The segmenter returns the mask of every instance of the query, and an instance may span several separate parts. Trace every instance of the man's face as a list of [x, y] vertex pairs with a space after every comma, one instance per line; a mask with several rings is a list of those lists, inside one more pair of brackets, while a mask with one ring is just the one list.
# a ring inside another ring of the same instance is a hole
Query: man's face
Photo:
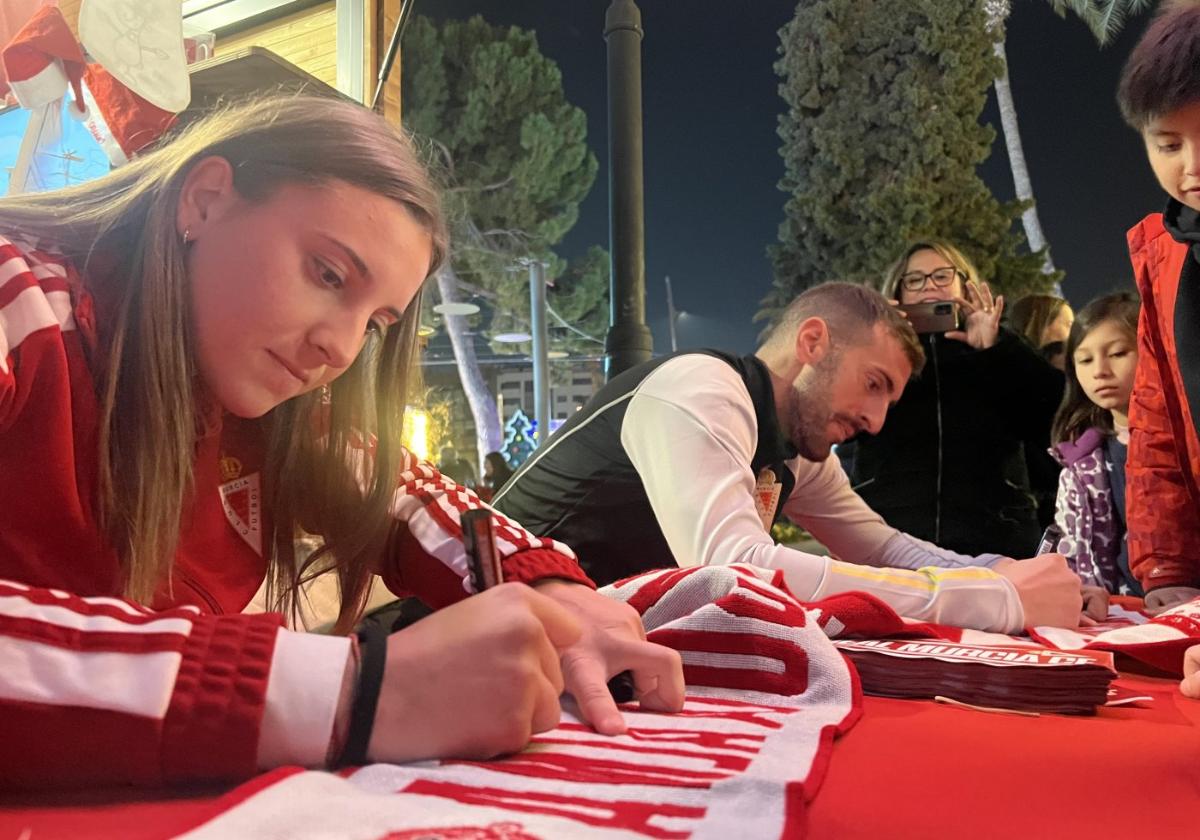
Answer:
[[1190, 208], [1200, 212], [1200, 101], [1187, 105], [1151, 121], [1142, 131], [1150, 165], [1161, 187], [1173, 198]]
[[912, 368], [899, 341], [881, 324], [875, 324], [865, 345], [847, 346], [828, 354], [818, 362], [804, 367], [794, 383], [787, 415], [790, 420], [787, 432], [790, 441], [805, 459], [821, 462], [828, 457], [832, 447], [864, 431], [874, 435], [881, 429], [888, 409], [900, 396], [912, 372]]

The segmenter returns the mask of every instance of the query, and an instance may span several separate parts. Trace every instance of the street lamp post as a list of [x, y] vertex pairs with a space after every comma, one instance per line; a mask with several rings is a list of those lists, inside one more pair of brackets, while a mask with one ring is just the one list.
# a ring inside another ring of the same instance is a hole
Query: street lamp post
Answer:
[[546, 312], [546, 295], [545, 264], [540, 259], [534, 258], [529, 260], [532, 350], [533, 362], [533, 381], [535, 416], [537, 424], [537, 446], [543, 445], [550, 433], [551, 419], [551, 407], [548, 376], [548, 334]]
[[634, 0], [612, 0], [606, 14], [604, 37], [607, 43], [607, 61], [610, 170], [610, 327], [606, 339], [606, 374], [610, 378], [652, 357], [653, 337], [645, 323], [645, 261], [642, 133], [641, 44], [643, 36], [640, 12]]

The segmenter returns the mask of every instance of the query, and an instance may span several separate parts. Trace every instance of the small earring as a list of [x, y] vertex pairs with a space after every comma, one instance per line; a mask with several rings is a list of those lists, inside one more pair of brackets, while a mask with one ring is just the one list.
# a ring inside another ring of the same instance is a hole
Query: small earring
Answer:
[[329, 405], [331, 402], [331, 390], [330, 385], [326, 384], [321, 386], [320, 391], [320, 403], [324, 405]]
[[189, 244], [190, 236], [190, 227], [187, 227], [183, 233], [183, 244], [185, 245]]

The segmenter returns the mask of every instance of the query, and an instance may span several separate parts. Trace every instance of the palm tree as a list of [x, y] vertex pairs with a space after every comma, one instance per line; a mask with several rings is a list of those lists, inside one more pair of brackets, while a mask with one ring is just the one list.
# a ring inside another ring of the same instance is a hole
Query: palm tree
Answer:
[[[1030, 204], [1021, 217], [1029, 246], [1034, 252], [1045, 248], [1043, 270], [1047, 274], [1055, 270], [1033, 199], [1033, 189], [1025, 159], [1019, 131], [1016, 109], [1011, 90], [1005, 46], [1006, 24], [1011, 12], [1011, 0], [982, 0], [989, 31], [995, 34], [994, 51], [1001, 62], [1001, 72], [994, 81], [1003, 132], [1012, 171], [1017, 199]], [[1106, 45], [1121, 29], [1128, 15], [1140, 13], [1152, 0], [1047, 0], [1055, 12], [1062, 16], [1069, 10], [1087, 25], [1101, 46]], [[1055, 293], [1061, 296], [1061, 288], [1056, 284]]]

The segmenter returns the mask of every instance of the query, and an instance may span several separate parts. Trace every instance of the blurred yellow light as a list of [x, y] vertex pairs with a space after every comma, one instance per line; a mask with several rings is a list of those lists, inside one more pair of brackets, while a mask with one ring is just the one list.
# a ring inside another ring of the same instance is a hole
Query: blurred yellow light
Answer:
[[407, 412], [407, 421], [405, 425], [405, 445], [409, 452], [418, 458], [427, 461], [430, 455], [428, 445], [428, 428], [429, 418], [426, 411], [419, 409], [409, 408]]

